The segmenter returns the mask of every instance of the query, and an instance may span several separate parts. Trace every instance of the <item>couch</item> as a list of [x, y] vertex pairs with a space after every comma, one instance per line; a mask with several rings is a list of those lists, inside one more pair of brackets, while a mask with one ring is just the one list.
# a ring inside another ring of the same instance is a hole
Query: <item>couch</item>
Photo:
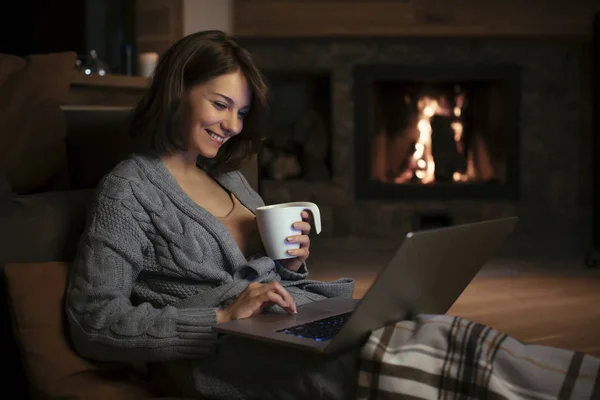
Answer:
[[[63, 312], [63, 298], [69, 265], [75, 254], [78, 238], [84, 227], [86, 208], [100, 179], [117, 163], [145, 143], [130, 139], [126, 134], [130, 110], [126, 108], [70, 108], [64, 106], [76, 57], [72, 52], [32, 56], [23, 58], [0, 54], [0, 305], [2, 322], [0, 398], [143, 399], [165, 396], [148, 375], [124, 365], [96, 362], [79, 357], [71, 346]], [[252, 184], [257, 188], [257, 167], [254, 159], [242, 171]]]

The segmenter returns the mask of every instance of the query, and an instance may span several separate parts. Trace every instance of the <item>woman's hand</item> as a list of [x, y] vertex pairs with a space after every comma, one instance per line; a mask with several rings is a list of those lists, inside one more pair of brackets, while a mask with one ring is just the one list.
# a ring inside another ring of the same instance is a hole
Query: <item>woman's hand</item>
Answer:
[[293, 243], [300, 243], [300, 248], [288, 250], [288, 253], [295, 256], [294, 258], [279, 260], [280, 263], [287, 269], [296, 272], [308, 258], [310, 253], [310, 241], [309, 234], [311, 230], [311, 223], [312, 218], [310, 213], [304, 210], [301, 215], [303, 220], [293, 224], [294, 228], [301, 231], [301, 235], [291, 236], [287, 238], [288, 242]]
[[294, 314], [297, 312], [293, 298], [285, 288], [278, 282], [272, 282], [264, 284], [253, 282], [246, 288], [234, 302], [224, 309], [217, 312], [217, 323], [246, 318], [262, 313], [264, 309], [276, 304], [280, 306], [289, 313]]

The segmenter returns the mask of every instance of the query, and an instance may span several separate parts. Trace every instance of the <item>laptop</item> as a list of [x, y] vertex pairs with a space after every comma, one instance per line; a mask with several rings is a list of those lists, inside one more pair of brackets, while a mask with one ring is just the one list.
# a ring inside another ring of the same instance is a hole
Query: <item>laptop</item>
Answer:
[[482, 267], [513, 230], [519, 217], [511, 217], [408, 233], [400, 246], [384, 268], [379, 273], [371, 286], [362, 299], [332, 298], [318, 301], [297, 307], [297, 314], [261, 314], [250, 318], [231, 321], [215, 325], [214, 329], [220, 333], [239, 336], [284, 345], [292, 346], [319, 353], [332, 353], [363, 343], [372, 331], [391, 323], [411, 318], [417, 314], [445, 314]]

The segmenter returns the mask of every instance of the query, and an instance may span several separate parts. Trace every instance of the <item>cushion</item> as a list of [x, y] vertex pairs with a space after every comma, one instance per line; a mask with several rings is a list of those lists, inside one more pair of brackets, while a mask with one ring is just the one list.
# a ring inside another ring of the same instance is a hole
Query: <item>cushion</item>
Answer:
[[4, 269], [14, 329], [21, 352], [25, 370], [33, 389], [45, 398], [92, 399], [145, 399], [153, 396], [141, 380], [135, 380], [136, 375], [127, 367], [115, 364], [100, 364], [79, 357], [68, 340], [63, 304], [69, 264], [63, 262], [8, 264]]
[[24, 58], [7, 54], [0, 54], [0, 132], [0, 169], [5, 169], [12, 191], [16, 193], [33, 193], [46, 189], [62, 179], [62, 188], [68, 182], [66, 173], [65, 118], [60, 106], [66, 102], [72, 77], [76, 56], [74, 52], [30, 55]]
[[[64, 260], [71, 260], [74, 256], [77, 241], [84, 224], [85, 208], [92, 191], [69, 191], [22, 196], [10, 194], [0, 195], [0, 271], [7, 262], [26, 262]], [[5, 371], [4, 378], [14, 387], [23, 387], [26, 382], [14, 335], [10, 325], [10, 312], [6, 300], [7, 296], [4, 275], [0, 273], [0, 327], [2, 339], [0, 353], [1, 370]], [[6, 385], [2, 385], [2, 390], [10, 390]]]
[[93, 193], [93, 189], [51, 192], [29, 195], [8, 195], [0, 196], [0, 267], [9, 262], [32, 262], [62, 260], [72, 260], [75, 253], [77, 242], [85, 223], [85, 212], [87, 205]]

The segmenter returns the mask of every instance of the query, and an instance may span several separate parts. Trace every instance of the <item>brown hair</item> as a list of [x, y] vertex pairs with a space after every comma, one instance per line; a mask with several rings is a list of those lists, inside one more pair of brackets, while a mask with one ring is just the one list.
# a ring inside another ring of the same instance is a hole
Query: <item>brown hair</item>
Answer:
[[133, 113], [130, 131], [132, 135], [150, 135], [151, 139], [150, 147], [159, 152], [171, 152], [185, 149], [179, 115], [181, 101], [185, 93], [193, 87], [221, 75], [241, 70], [251, 87], [252, 97], [250, 109], [244, 120], [242, 132], [228, 140], [220, 149], [215, 158], [208, 160], [199, 156], [198, 163], [212, 172], [220, 173], [239, 169], [251, 156], [259, 151], [262, 140], [262, 126], [268, 110], [267, 99], [267, 87], [259, 70], [255, 65], [249, 52], [237, 44], [232, 37], [220, 31], [213, 30], [194, 33], [182, 38], [169, 48], [160, 58], [154, 73], [151, 85], [139, 102]]

